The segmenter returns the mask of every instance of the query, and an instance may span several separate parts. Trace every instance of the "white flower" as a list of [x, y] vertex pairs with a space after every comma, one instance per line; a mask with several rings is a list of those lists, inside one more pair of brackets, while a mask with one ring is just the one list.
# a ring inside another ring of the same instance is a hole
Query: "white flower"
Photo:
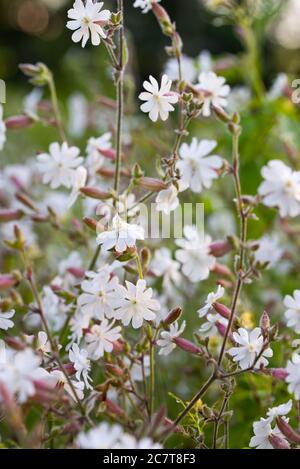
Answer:
[[190, 188], [192, 192], [199, 193], [205, 188], [207, 189], [211, 187], [212, 181], [218, 177], [218, 171], [223, 165], [223, 161], [221, 157], [216, 155], [212, 155], [208, 156], [215, 148], [217, 146], [217, 142], [213, 140], [203, 140], [199, 141], [194, 137], [190, 145], [184, 143], [180, 148], [179, 153], [181, 160], [177, 163], [177, 167], [180, 171], [181, 175], [180, 184], [180, 190], [184, 190]]
[[[197, 71], [193, 59], [183, 54], [181, 58], [181, 67], [183, 81], [192, 82], [196, 79], [197, 75]], [[179, 71], [178, 60], [175, 58], [170, 58], [167, 62], [165, 66], [165, 73], [170, 79], [175, 80], [179, 80]]]
[[186, 326], [186, 322], [184, 320], [182, 323], [180, 329], [177, 320], [175, 323], [171, 324], [169, 330], [167, 331], [162, 331], [160, 334], [161, 339], [157, 340], [157, 344], [160, 348], [159, 353], [159, 355], [168, 355], [176, 348], [176, 344], [174, 343], [173, 339], [179, 337], [184, 331]]
[[24, 98], [23, 103], [23, 107], [24, 113], [25, 113], [36, 118], [38, 114], [38, 106], [42, 98], [43, 93], [43, 89], [41, 88], [35, 88]]
[[215, 303], [224, 296], [225, 291], [223, 287], [220, 285], [218, 285], [217, 292], [213, 292], [209, 293], [205, 302], [205, 306], [200, 309], [197, 311], [199, 315], [200, 318], [206, 316], [208, 312], [212, 309], [214, 303]]
[[[233, 357], [234, 362], [238, 362], [241, 369], [246, 369], [254, 365], [255, 360], [261, 352], [263, 348], [264, 344], [264, 339], [260, 328], [256, 328], [251, 331], [249, 331], [244, 328], [239, 328], [238, 332], [233, 332], [233, 337], [234, 341], [238, 344], [238, 347], [233, 347], [228, 350], [228, 354]], [[265, 357], [273, 357], [273, 352], [271, 348], [267, 348], [267, 349], [263, 351], [261, 356], [255, 364], [254, 368], [258, 369], [262, 366], [264, 367], [268, 365], [268, 361]]]
[[72, 188], [67, 205], [68, 209], [72, 207], [75, 203], [77, 199], [80, 194], [80, 189], [86, 185], [87, 177], [87, 171], [85, 167], [81, 166], [79, 166], [74, 173], [73, 177]]
[[0, 152], [4, 147], [4, 145], [6, 141], [6, 126], [3, 119], [3, 107], [0, 103]]
[[83, 314], [87, 315], [91, 318], [102, 320], [105, 316], [110, 319], [114, 317], [114, 310], [113, 306], [115, 298], [115, 289], [119, 279], [116, 276], [111, 278], [108, 268], [104, 267], [97, 274], [90, 272], [86, 274], [92, 279], [90, 280], [84, 280], [81, 285], [81, 288], [83, 292], [78, 299], [78, 305], [81, 309]]
[[105, 352], [112, 352], [113, 348], [113, 342], [116, 342], [121, 336], [120, 332], [121, 326], [113, 327], [114, 321], [109, 323], [107, 319], [103, 319], [100, 325], [93, 325], [90, 331], [86, 335], [85, 339], [87, 343], [87, 348], [89, 355], [92, 359], [97, 360], [103, 356]]
[[84, 329], [88, 329], [91, 318], [89, 314], [83, 314], [81, 309], [78, 309], [70, 321], [70, 325], [71, 333], [70, 337], [71, 343], [75, 342], [79, 343], [83, 336], [83, 331]]
[[9, 328], [13, 328], [14, 327], [14, 323], [11, 319], [14, 315], [15, 314], [15, 310], [10, 310], [12, 311], [4, 312], [0, 311], [0, 329], [7, 331]]
[[156, 210], [158, 211], [162, 211], [164, 214], [169, 215], [171, 211], [174, 211], [179, 205], [178, 193], [178, 189], [172, 184], [166, 189], [161, 190], [158, 194], [155, 201], [156, 203]]
[[147, 321], [155, 320], [156, 316], [155, 312], [160, 310], [159, 302], [151, 298], [153, 294], [152, 288], [146, 288], [146, 281], [139, 279], [136, 285], [126, 280], [126, 288], [120, 285], [118, 286], [117, 291], [119, 298], [116, 299], [115, 319], [120, 319], [126, 327], [131, 322], [134, 329], [141, 328], [144, 320], [149, 320]]
[[70, 189], [74, 180], [74, 174], [77, 167], [83, 162], [83, 158], [79, 157], [80, 151], [77, 147], [69, 147], [65, 141], [61, 146], [59, 143], [52, 143], [49, 148], [49, 154], [46, 153], [38, 155], [38, 163], [39, 169], [43, 175], [43, 182], [46, 184], [50, 183], [50, 187], [53, 189], [63, 186]]
[[259, 240], [259, 247], [254, 253], [255, 262], [262, 264], [268, 264], [267, 267], [270, 268], [274, 267], [282, 257], [284, 251], [279, 245], [279, 240], [277, 235], [269, 236], [266, 235]]
[[[136, 8], [140, 8], [142, 9], [142, 13], [148, 13], [152, 8], [152, 0], [135, 0], [133, 6]], [[155, 3], [158, 3], [162, 0], [155, 0]]]
[[279, 416], [283, 416], [287, 415], [291, 411], [293, 403], [292, 404], [292, 400], [289, 400], [288, 402], [272, 408], [269, 408], [267, 414], [268, 419], [270, 423]]
[[269, 419], [260, 418], [260, 421], [253, 423], [253, 427], [254, 435], [251, 439], [249, 445], [250, 447], [254, 447], [257, 449], [274, 449], [269, 439], [273, 435], [279, 437], [284, 440], [286, 440], [284, 436], [280, 431], [277, 426], [273, 430], [272, 428]]
[[202, 324], [200, 328], [199, 329], [199, 333], [201, 336], [208, 337], [214, 336], [218, 334], [219, 330], [218, 326], [223, 328], [226, 329], [228, 325], [228, 320], [223, 317], [219, 314], [213, 314], [209, 313], [206, 317], [206, 322]]
[[81, 137], [84, 133], [87, 127], [89, 118], [89, 108], [88, 103], [84, 95], [80, 93], [74, 93], [69, 97], [68, 102], [68, 114], [69, 118], [68, 127], [69, 133], [74, 137]]
[[200, 53], [197, 60], [199, 69], [202, 72], [209, 72], [213, 71], [213, 61], [211, 53], [207, 50], [204, 50], [200, 52]]
[[210, 254], [210, 248], [211, 238], [207, 235], [203, 240], [197, 230], [195, 226], [184, 226], [184, 232], [185, 238], [176, 240], [176, 244], [182, 248], [176, 251], [176, 258], [182, 265], [182, 272], [193, 282], [197, 282], [208, 278], [210, 270], [214, 268], [216, 261], [215, 257]]
[[42, 298], [45, 311], [45, 315], [49, 325], [52, 330], [56, 332], [60, 330], [64, 323], [66, 319], [66, 307], [60, 300], [58, 296], [54, 293], [50, 287], [46, 286], [43, 289], [43, 294]]
[[110, 425], [105, 422], [101, 423], [101, 424], [85, 433], [81, 432], [78, 436], [76, 441], [78, 445], [81, 449], [110, 449], [114, 448], [118, 440], [119, 440], [123, 433], [122, 427], [116, 424]]
[[135, 246], [137, 240], [144, 240], [144, 229], [140, 226], [136, 224], [131, 224], [122, 219], [119, 215], [115, 215], [112, 221], [112, 225], [111, 230], [105, 231], [99, 234], [96, 241], [98, 245], [102, 245], [104, 251], [114, 248], [118, 252], [124, 252], [127, 248], [131, 248]]
[[288, 390], [290, 393], [294, 393], [295, 399], [299, 400], [300, 398], [300, 355], [296, 353], [292, 355], [292, 359], [288, 361], [286, 369], [287, 373], [288, 371], [288, 375], [286, 378], [286, 382], [290, 384], [288, 386]]
[[271, 101], [275, 100], [284, 95], [285, 89], [286, 91], [289, 87], [289, 77], [284, 73], [279, 73], [273, 83], [270, 89], [267, 94], [267, 98]]
[[83, 391], [85, 386], [83, 382], [79, 381], [71, 380], [72, 385], [75, 390], [75, 394], [65, 375], [62, 371], [58, 370], [54, 370], [50, 372], [51, 379], [53, 383], [57, 386], [62, 386], [67, 393], [71, 396], [74, 401], [77, 401], [77, 397], [80, 401], [84, 398], [84, 394]]
[[43, 331], [39, 331], [38, 335], [37, 340], [36, 350], [42, 352], [43, 354], [47, 354], [51, 352], [51, 346], [49, 341], [48, 340], [47, 334]]
[[293, 296], [287, 295], [285, 296], [284, 301], [284, 305], [287, 309], [288, 308], [285, 312], [285, 317], [287, 321], [287, 326], [292, 328], [294, 329], [296, 333], [300, 333], [300, 290], [296, 290], [293, 292]]
[[178, 95], [171, 91], [172, 82], [167, 75], [163, 75], [160, 88], [156, 79], [152, 76], [149, 77], [150, 81], [145, 81], [143, 85], [147, 92], [143, 92], [139, 95], [139, 99], [146, 102], [141, 105], [141, 110], [146, 113], [149, 113], [149, 118], [154, 122], [158, 121], [159, 116], [164, 122], [169, 118], [169, 112], [175, 111], [172, 105], [178, 103]]
[[264, 205], [268, 207], [279, 207], [279, 212], [281, 217], [287, 217], [288, 216], [295, 217], [300, 214], [300, 172], [292, 171], [292, 169], [279, 160], [272, 160], [263, 168], [261, 173], [265, 180], [260, 186], [258, 190], [259, 195], [262, 197]]
[[110, 20], [111, 14], [109, 10], [105, 10], [101, 11], [104, 4], [104, 2], [99, 2], [95, 3], [91, 0], [87, 0], [85, 6], [82, 0], [74, 0], [73, 8], [68, 11], [68, 17], [71, 21], [67, 21], [67, 28], [73, 31], [75, 31], [72, 36], [72, 40], [76, 43], [82, 41], [82, 46], [84, 48], [91, 35], [91, 41], [94, 46], [98, 46], [100, 44], [101, 40], [106, 38], [106, 34], [102, 26]]
[[146, 449], [161, 449], [162, 447], [163, 446], [158, 443], [154, 443], [152, 439], [148, 437], [144, 437], [139, 440], [135, 437], [126, 433], [121, 436], [120, 440], [115, 447], [115, 449], [133, 449], [137, 450]]
[[155, 254], [150, 267], [152, 272], [157, 276], [163, 276], [163, 284], [166, 289], [172, 288], [173, 284], [179, 285], [181, 278], [180, 271], [179, 273], [180, 266], [179, 262], [173, 260], [170, 250], [167, 248], [162, 248], [155, 251]]
[[59, 262], [58, 267], [58, 272], [60, 276], [66, 276], [68, 269], [73, 268], [79, 269], [82, 268], [82, 259], [78, 251], [71, 251], [67, 258]]
[[112, 144], [111, 139], [112, 136], [110, 132], [108, 132], [97, 138], [92, 137], [88, 140], [88, 144], [86, 149], [87, 155], [86, 163], [87, 167], [92, 174], [96, 173], [102, 166], [104, 161], [104, 157], [100, 152], [104, 150], [108, 150], [112, 148]]
[[82, 378], [85, 384], [86, 388], [91, 389], [93, 388], [88, 381], [92, 381], [91, 377], [89, 376], [89, 372], [91, 368], [90, 360], [88, 358], [88, 351], [84, 349], [80, 349], [75, 342], [69, 352], [69, 359], [73, 364], [76, 371], [76, 378], [79, 382]]
[[227, 98], [230, 92], [230, 87], [224, 83], [226, 82], [225, 77], [218, 77], [214, 72], [210, 71], [211, 72], [202, 72], [199, 77], [199, 84], [196, 85], [196, 87], [199, 91], [203, 93], [204, 97], [204, 101], [202, 113], [206, 117], [210, 116], [211, 112], [211, 106], [220, 107], [222, 108], [227, 106]]

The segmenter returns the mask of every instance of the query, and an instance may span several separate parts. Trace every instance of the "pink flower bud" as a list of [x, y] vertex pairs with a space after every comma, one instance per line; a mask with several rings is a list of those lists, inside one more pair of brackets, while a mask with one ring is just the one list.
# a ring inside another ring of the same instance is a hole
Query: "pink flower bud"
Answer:
[[[66, 373], [70, 376], [74, 375], [76, 373], [76, 369], [74, 368], [74, 364], [72, 363], [66, 363], [68, 364], [64, 364], [63, 367]], [[56, 368], [55, 370], [60, 370], [60, 368]]]
[[0, 274], [0, 291], [8, 289], [13, 287], [18, 283], [18, 279], [15, 276], [7, 274]]
[[231, 277], [232, 275], [232, 271], [226, 266], [218, 263], [217, 262], [212, 270], [215, 274], [223, 276]]
[[161, 180], [149, 177], [142, 177], [141, 179], [140, 177], [138, 184], [145, 189], [152, 191], [159, 191], [167, 188], [167, 187], [166, 183]]
[[116, 404], [112, 401], [110, 399], [106, 399], [105, 402], [107, 410], [110, 413], [120, 417], [124, 416], [124, 412], [123, 409]]
[[111, 198], [113, 196], [109, 193], [105, 192], [93, 187], [82, 187], [79, 191], [88, 197], [99, 200], [106, 200]]
[[120, 377], [124, 376], [124, 374], [123, 370], [119, 367], [115, 365], [111, 364], [106, 364], [105, 367], [106, 370], [110, 373], [118, 377]]
[[213, 304], [213, 306], [216, 312], [220, 314], [220, 315], [226, 319], [229, 319], [231, 314], [231, 312], [229, 308], [228, 308], [224, 305], [220, 303], [217, 302]]
[[87, 227], [88, 226], [91, 229], [96, 232], [97, 228], [97, 224], [98, 224], [97, 220], [91, 219], [93, 218], [85, 217], [83, 220], [83, 221]]
[[75, 278], [80, 279], [82, 279], [85, 275], [85, 270], [81, 268], [71, 268], [73, 267], [69, 268], [68, 267], [67, 271], [72, 274]]
[[296, 432], [293, 429], [282, 417], [278, 416], [276, 420], [279, 430], [292, 442], [298, 444], [300, 444], [300, 435]]
[[221, 257], [223, 256], [232, 250], [232, 244], [227, 241], [217, 241], [212, 243], [211, 243], [209, 247], [210, 251], [211, 254], [216, 257]]
[[114, 342], [113, 343], [113, 352], [116, 353], [120, 353], [124, 351], [124, 346], [121, 342], [117, 341], [116, 341]]
[[0, 210], [0, 223], [5, 223], [13, 221], [19, 220], [23, 217], [24, 213], [22, 210], [15, 209], [17, 210], [3, 209], [5, 210]]
[[216, 328], [217, 326], [218, 331], [222, 337], [225, 337], [226, 332], [227, 328], [225, 325], [217, 321], [216, 324]]
[[179, 319], [182, 313], [182, 309], [179, 307], [177, 307], [170, 311], [170, 312], [166, 318], [163, 322], [163, 324], [168, 325], [172, 324], [173, 323]]
[[19, 341], [12, 337], [7, 337], [4, 339], [6, 344], [11, 348], [18, 351], [24, 350], [26, 347], [27, 346], [23, 343]]
[[265, 311], [264, 311], [260, 319], [260, 326], [263, 331], [267, 331], [270, 327], [270, 319], [268, 313]]
[[189, 353], [196, 354], [202, 354], [202, 349], [193, 343], [185, 339], [178, 337], [176, 338], [174, 338], [173, 341], [178, 347], [185, 351]]
[[98, 150], [101, 155], [110, 160], [115, 161], [116, 157], [116, 151], [113, 149], [103, 149], [99, 148]]
[[6, 119], [5, 122], [7, 129], [15, 130], [16, 129], [24, 129], [29, 127], [33, 123], [33, 119], [29, 116], [25, 114], [24, 115], [12, 116]]
[[160, 23], [167, 23], [171, 25], [171, 20], [168, 14], [164, 8], [158, 4], [157, 4], [155, 0], [152, 3], [152, 9], [154, 14], [159, 22]]
[[288, 376], [288, 372], [283, 368], [273, 368], [271, 372], [272, 376], [278, 379], [285, 381], [286, 377]]
[[282, 438], [274, 434], [273, 434], [269, 436], [269, 440], [274, 449], [290, 449], [290, 446], [288, 442]]

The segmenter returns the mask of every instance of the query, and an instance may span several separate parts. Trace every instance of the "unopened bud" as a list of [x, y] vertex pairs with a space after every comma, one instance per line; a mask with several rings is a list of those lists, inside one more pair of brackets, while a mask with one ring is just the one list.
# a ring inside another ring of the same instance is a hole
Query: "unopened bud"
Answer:
[[264, 311], [260, 319], [260, 326], [263, 332], [264, 331], [268, 331], [270, 327], [270, 319], [268, 313], [265, 311]]
[[143, 272], [147, 272], [148, 270], [151, 259], [151, 252], [148, 247], [144, 247], [141, 251], [140, 255]]
[[218, 330], [218, 331], [222, 337], [225, 337], [227, 329], [227, 326], [226, 326], [218, 321], [216, 322], [216, 326]]
[[232, 250], [232, 246], [230, 242], [228, 241], [217, 241], [215, 242], [210, 244], [209, 249], [210, 249], [210, 253], [215, 257], [221, 257], [223, 256]]
[[71, 267], [66, 270], [76, 278], [78, 279], [82, 279], [85, 275], [85, 270], [81, 268], [80, 268]]
[[93, 187], [82, 187], [80, 190], [80, 192], [88, 197], [99, 200], [106, 200], [112, 198], [112, 194], [105, 192]]
[[13, 275], [5, 274], [0, 274], [0, 291], [8, 289], [14, 287], [19, 281], [19, 279]]
[[300, 444], [300, 435], [296, 432], [294, 430], [282, 417], [278, 416], [276, 420], [277, 424], [278, 427], [282, 434], [288, 438], [288, 440], [296, 444]]
[[272, 434], [269, 436], [269, 440], [274, 449], [290, 449], [290, 446], [288, 442], [284, 439], [274, 434]]
[[32, 118], [29, 116], [25, 114], [21, 115], [8, 117], [5, 121], [5, 124], [7, 129], [13, 130], [18, 129], [24, 129], [30, 127], [33, 122], [34, 122]]
[[109, 399], [106, 399], [105, 402], [107, 411], [112, 414], [117, 416], [122, 417], [124, 416], [124, 412], [122, 408]]
[[120, 377], [124, 376], [124, 374], [123, 370], [119, 367], [115, 365], [111, 364], [106, 364], [105, 367], [106, 371], [107, 371], [115, 376]]
[[37, 209], [35, 203], [26, 195], [24, 193], [18, 192], [15, 196], [17, 200], [27, 207], [34, 211], [38, 210]]
[[138, 183], [139, 185], [145, 189], [156, 192], [157, 190], [157, 192], [167, 188], [167, 184], [164, 181], [157, 179], [149, 177], [141, 177]]
[[218, 275], [232, 277], [232, 271], [226, 266], [222, 264], [216, 263], [213, 269], [212, 270], [214, 273]]
[[97, 222], [98, 224], [97, 220], [91, 218], [85, 217], [83, 220], [83, 221], [87, 227], [88, 226], [91, 230], [93, 230], [95, 233], [97, 229]]
[[18, 351], [24, 350], [26, 347], [26, 345], [13, 337], [7, 337], [4, 339], [6, 344], [11, 348]]
[[221, 108], [216, 106], [213, 106], [212, 108], [217, 117], [223, 122], [227, 124], [231, 121], [231, 119], [229, 115]]
[[179, 319], [182, 313], [182, 309], [179, 307], [172, 309], [166, 318], [163, 322], [163, 324], [167, 326], [173, 323]]
[[99, 148], [98, 150], [101, 155], [110, 160], [115, 161], [116, 157], [116, 151], [113, 149], [103, 149]]
[[171, 20], [167, 12], [163, 7], [156, 3], [156, 1], [155, 0], [151, 2], [152, 6], [152, 10], [155, 16], [159, 22], [160, 24], [169, 23], [171, 26]]
[[271, 373], [273, 377], [281, 380], [285, 381], [288, 375], [288, 372], [283, 368], [275, 368], [271, 370]]
[[218, 302], [215, 302], [213, 305], [214, 308], [216, 312], [220, 314], [220, 315], [226, 319], [229, 319], [231, 315], [231, 312], [229, 308], [222, 304]]
[[5, 210], [0, 210], [0, 223], [6, 223], [19, 220], [23, 217], [24, 213], [22, 210], [16, 209], [17, 210], [3, 209]]
[[196, 354], [202, 354], [202, 349], [200, 348], [195, 344], [185, 339], [178, 337], [176, 338], [174, 338], [173, 341], [178, 347], [185, 351], [189, 353]]
[[113, 343], [113, 352], [116, 353], [120, 353], [124, 351], [124, 346], [121, 342], [117, 341], [116, 341], [114, 342]]

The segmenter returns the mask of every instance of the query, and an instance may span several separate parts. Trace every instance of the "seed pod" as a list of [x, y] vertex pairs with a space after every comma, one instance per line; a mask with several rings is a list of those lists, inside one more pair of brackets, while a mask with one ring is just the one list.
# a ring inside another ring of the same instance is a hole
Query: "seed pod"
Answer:
[[189, 353], [196, 354], [201, 354], [203, 353], [202, 349], [193, 343], [185, 339], [178, 337], [176, 338], [174, 338], [173, 341], [178, 347], [185, 351]]
[[279, 430], [292, 442], [296, 444], [300, 444], [300, 435], [296, 432], [294, 430], [282, 417], [278, 416], [276, 420]]
[[182, 309], [179, 307], [172, 309], [166, 318], [163, 322], [163, 325], [167, 326], [173, 323], [179, 319], [182, 313]]
[[288, 442], [282, 438], [274, 434], [272, 434], [269, 436], [269, 440], [274, 449], [290, 449], [290, 446]]
[[106, 200], [112, 198], [112, 194], [102, 191], [99, 190], [99, 189], [91, 187], [82, 187], [80, 190], [80, 192], [90, 198], [96, 199], [99, 200]]

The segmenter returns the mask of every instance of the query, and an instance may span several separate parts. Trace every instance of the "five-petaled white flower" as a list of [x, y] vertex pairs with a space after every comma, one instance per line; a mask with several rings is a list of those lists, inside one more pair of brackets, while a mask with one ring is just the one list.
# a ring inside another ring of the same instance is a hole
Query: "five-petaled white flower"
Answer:
[[289, 383], [288, 388], [289, 393], [294, 393], [295, 399], [299, 400], [300, 398], [300, 354], [294, 353], [291, 360], [288, 361], [287, 364], [286, 370], [288, 374], [286, 378], [286, 382]]
[[250, 447], [254, 447], [257, 449], [274, 449], [274, 448], [270, 441], [270, 437], [274, 436], [278, 437], [286, 442], [284, 435], [280, 431], [276, 425], [275, 428], [271, 428], [270, 420], [262, 418], [258, 421], [253, 423], [253, 427], [254, 435], [251, 439], [249, 445]]
[[[142, 13], [147, 13], [152, 9], [152, 5], [153, 1], [151, 0], [135, 0], [133, 6], [136, 8], [140, 8], [142, 9]], [[157, 3], [158, 3], [162, 0], [154, 0], [156, 4]]]
[[208, 155], [214, 150], [217, 145], [217, 142], [213, 140], [205, 140], [199, 141], [194, 137], [190, 145], [184, 143], [180, 148], [179, 153], [181, 160], [177, 163], [177, 167], [180, 171], [181, 175], [180, 184], [180, 190], [184, 190], [190, 188], [192, 192], [199, 193], [204, 189], [210, 188], [212, 184], [212, 181], [218, 177], [218, 171], [223, 167], [223, 161], [221, 157], [216, 155]]
[[69, 147], [65, 141], [61, 146], [59, 143], [52, 143], [49, 148], [49, 153], [44, 153], [37, 156], [39, 169], [43, 175], [43, 182], [46, 184], [50, 183], [50, 187], [53, 189], [57, 189], [58, 187], [63, 186], [67, 188], [71, 188], [74, 180], [74, 175], [77, 167], [83, 162], [83, 158], [79, 156], [80, 152], [79, 148], [75, 147]]
[[113, 343], [117, 341], [121, 336], [120, 332], [122, 327], [118, 326], [114, 327], [113, 328], [114, 322], [113, 320], [110, 324], [107, 319], [103, 319], [100, 325], [93, 325], [90, 331], [86, 335], [85, 339], [87, 343], [87, 348], [89, 356], [94, 360], [101, 358], [105, 352], [112, 352], [113, 348]]
[[184, 226], [184, 232], [185, 238], [176, 240], [176, 244], [182, 249], [176, 250], [176, 258], [182, 265], [182, 271], [192, 282], [196, 282], [207, 279], [211, 270], [213, 269], [216, 263], [215, 257], [210, 254], [211, 237], [207, 236], [206, 235], [203, 240], [195, 226]]
[[117, 214], [113, 217], [111, 229], [98, 234], [96, 241], [98, 245], [102, 245], [104, 252], [113, 248], [118, 252], [123, 252], [127, 250], [127, 248], [131, 248], [135, 246], [137, 240], [144, 240], [144, 229], [140, 226], [136, 224], [132, 224], [128, 223], [124, 220]]
[[3, 120], [3, 107], [0, 103], [0, 152], [4, 147], [4, 145], [6, 141], [6, 126]]
[[82, 378], [84, 382], [87, 389], [92, 389], [92, 387], [88, 381], [92, 381], [91, 377], [89, 376], [89, 372], [91, 368], [90, 361], [88, 357], [88, 351], [85, 349], [80, 349], [78, 345], [75, 342], [69, 352], [69, 356], [70, 360], [73, 364], [76, 371], [76, 378], [79, 382]]
[[295, 290], [293, 294], [293, 296], [289, 295], [286, 295], [284, 299], [284, 305], [287, 309], [288, 308], [285, 312], [285, 317], [287, 321], [287, 326], [293, 328], [296, 333], [300, 333], [300, 290]]
[[159, 302], [152, 298], [153, 293], [152, 288], [147, 288], [145, 280], [139, 279], [136, 285], [126, 280], [126, 287], [119, 285], [116, 290], [117, 294], [116, 299], [115, 319], [120, 319], [126, 327], [131, 322], [134, 329], [141, 328], [144, 320], [149, 320], [147, 321], [155, 320], [156, 316], [156, 312], [160, 310]]
[[139, 99], [146, 102], [141, 105], [141, 110], [146, 113], [149, 113], [149, 117], [153, 122], [157, 121], [159, 117], [165, 122], [168, 118], [170, 112], [174, 111], [172, 104], [176, 104], [178, 101], [178, 95], [174, 92], [171, 91], [172, 82], [167, 75], [163, 75], [161, 82], [161, 86], [159, 88], [159, 84], [156, 79], [152, 76], [149, 77], [150, 81], [145, 81], [143, 85], [147, 92], [143, 92], [139, 95]]
[[259, 195], [261, 196], [264, 204], [268, 207], [277, 207], [281, 217], [287, 217], [288, 216], [295, 217], [300, 214], [300, 171], [294, 171], [280, 160], [273, 160], [268, 163], [268, 165], [263, 167], [261, 172], [264, 179], [258, 190]]
[[226, 82], [225, 78], [217, 76], [214, 72], [210, 71], [208, 72], [202, 72], [199, 77], [199, 82], [196, 86], [197, 90], [203, 93], [204, 99], [203, 108], [202, 110], [203, 116], [207, 117], [211, 115], [211, 106], [220, 107], [222, 108], [227, 106], [227, 98], [230, 92], [230, 86], [225, 84]]
[[91, 35], [91, 41], [94, 46], [98, 46], [100, 44], [101, 40], [106, 38], [106, 34], [103, 28], [104, 25], [110, 20], [111, 14], [109, 10], [101, 10], [105, 2], [99, 2], [95, 3], [91, 0], [87, 0], [85, 5], [82, 0], [74, 0], [73, 8], [68, 11], [68, 18], [71, 20], [67, 22], [67, 28], [73, 31], [72, 40], [76, 43], [82, 41], [82, 46], [84, 48]]
[[186, 326], [186, 322], [184, 320], [182, 323], [180, 327], [179, 326], [178, 322], [176, 321], [175, 323], [171, 324], [169, 330], [167, 331], [162, 331], [160, 334], [160, 338], [161, 339], [157, 340], [157, 344], [160, 348], [159, 353], [159, 355], [168, 355], [176, 348], [176, 344], [174, 342], [174, 338], [176, 338], [180, 336], [184, 331]]
[[12, 311], [4, 312], [0, 311], [0, 329], [5, 330], [5, 331], [9, 329], [14, 327], [14, 323], [11, 319], [14, 315], [15, 314], [15, 310], [10, 310]]
[[[249, 331], [244, 328], [239, 328], [238, 331], [233, 333], [233, 339], [238, 345], [238, 347], [233, 347], [228, 350], [228, 354], [232, 356], [234, 361], [239, 363], [240, 369], [246, 369], [253, 366], [254, 368], [258, 369], [262, 366], [264, 367], [268, 365], [268, 361], [266, 357], [272, 357], [273, 353], [272, 349], [268, 347], [263, 351], [264, 343], [264, 339], [260, 328], [256, 328], [251, 331]], [[257, 357], [260, 355], [260, 358]]]
[[169, 215], [171, 211], [174, 211], [179, 205], [178, 193], [178, 189], [172, 184], [166, 189], [161, 190], [158, 194], [155, 201], [156, 203], [156, 209], [157, 211], [161, 211], [167, 215]]
[[218, 285], [217, 292], [210, 292], [207, 297], [205, 301], [205, 306], [201, 308], [197, 311], [199, 315], [200, 318], [206, 316], [208, 312], [212, 309], [214, 303], [215, 303], [224, 296], [225, 291], [223, 287], [220, 285]]

